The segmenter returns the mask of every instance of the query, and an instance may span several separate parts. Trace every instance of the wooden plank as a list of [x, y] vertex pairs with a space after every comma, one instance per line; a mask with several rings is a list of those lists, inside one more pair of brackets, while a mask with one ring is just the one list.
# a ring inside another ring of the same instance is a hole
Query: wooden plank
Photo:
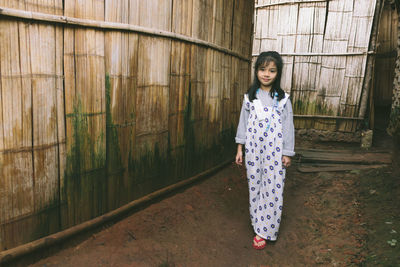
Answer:
[[335, 151], [301, 150], [296, 150], [296, 152], [299, 156], [301, 162], [324, 162], [347, 163], [370, 164], [391, 164], [392, 160], [392, 154], [385, 152], [368, 152], [346, 151]]
[[302, 164], [296, 169], [300, 172], [305, 173], [326, 172], [348, 171], [356, 170], [373, 169], [381, 168], [389, 166], [390, 165], [384, 164], [364, 165], [356, 164], [358, 165], [352, 164]]

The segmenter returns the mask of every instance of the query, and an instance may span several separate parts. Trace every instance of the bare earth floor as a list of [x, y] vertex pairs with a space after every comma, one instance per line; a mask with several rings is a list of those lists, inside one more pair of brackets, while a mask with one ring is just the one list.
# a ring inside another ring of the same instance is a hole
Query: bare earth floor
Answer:
[[[380, 256], [373, 252], [373, 247], [368, 248], [366, 241], [369, 231], [362, 202], [365, 197], [369, 198], [368, 185], [360, 186], [360, 180], [367, 176], [376, 177], [378, 171], [362, 171], [303, 173], [298, 172], [296, 166], [291, 167], [288, 172], [286, 181], [283, 217], [279, 237], [276, 242], [268, 243], [264, 250], [256, 251], [251, 247], [253, 234], [249, 219], [247, 182], [244, 169], [232, 164], [205, 180], [134, 213], [99, 232], [89, 234], [86, 239], [71, 241], [61, 250], [30, 265], [43, 267], [58, 266], [363, 266], [363, 263], [376, 261]], [[390, 247], [385, 240], [378, 240], [382, 250], [399, 249]], [[398, 221], [389, 227], [399, 227]], [[374, 216], [373, 212], [367, 213], [368, 216]], [[376, 195], [377, 191], [372, 191], [371, 195]], [[391, 172], [390, 168], [383, 171]], [[377, 266], [376, 263], [367, 266]], [[360, 190], [365, 190], [361, 195]]]

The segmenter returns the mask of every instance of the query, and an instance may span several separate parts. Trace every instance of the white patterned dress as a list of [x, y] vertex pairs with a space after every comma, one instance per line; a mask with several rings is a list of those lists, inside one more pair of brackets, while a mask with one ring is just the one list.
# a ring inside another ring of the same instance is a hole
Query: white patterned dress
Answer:
[[259, 99], [254, 99], [251, 103], [245, 94], [245, 104], [250, 111], [247, 126], [245, 149], [245, 158], [247, 170], [247, 176], [249, 188], [250, 214], [251, 222], [255, 233], [264, 239], [273, 241], [277, 239], [281, 219], [283, 200], [283, 193], [285, 178], [285, 170], [282, 164], [282, 147], [283, 143], [281, 115], [289, 96], [286, 94], [284, 98], [279, 101], [276, 108], [263, 106]]

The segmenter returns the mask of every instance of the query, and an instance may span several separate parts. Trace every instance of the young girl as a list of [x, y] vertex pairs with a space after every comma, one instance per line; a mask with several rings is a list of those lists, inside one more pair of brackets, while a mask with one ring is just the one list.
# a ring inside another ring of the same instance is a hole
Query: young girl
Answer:
[[294, 132], [292, 106], [289, 99], [289, 95], [284, 93], [280, 86], [281, 75], [283, 64], [281, 56], [276, 51], [262, 52], [256, 60], [255, 66], [254, 81], [244, 98], [236, 138], [237, 148], [236, 163], [242, 166], [243, 156], [243, 144], [245, 144], [246, 164], [248, 184], [249, 188], [250, 214], [251, 221], [255, 234], [253, 241], [253, 248], [258, 249], [264, 248], [267, 240], [276, 241], [281, 220], [285, 175], [285, 169], [291, 165], [291, 156], [294, 156]]

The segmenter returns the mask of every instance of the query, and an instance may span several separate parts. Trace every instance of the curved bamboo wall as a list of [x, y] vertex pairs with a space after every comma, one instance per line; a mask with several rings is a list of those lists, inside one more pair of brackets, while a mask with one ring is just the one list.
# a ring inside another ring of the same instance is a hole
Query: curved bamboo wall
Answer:
[[373, 94], [375, 106], [391, 106], [392, 103], [394, 74], [397, 52], [398, 21], [399, 21], [397, 10], [392, 6], [387, 1], [383, 8], [380, 21], [378, 35], [378, 43], [375, 67], [375, 75], [374, 94]]
[[177, 182], [218, 164], [234, 155], [234, 136], [240, 109], [241, 96], [249, 84], [253, 4], [245, 0], [93, 0], [77, 1], [72, 0], [0, 1], [0, 252], [61, 230], [93, 218], [158, 189]]
[[253, 44], [253, 59], [262, 51], [269, 50], [276, 50], [282, 54], [284, 62], [284, 70], [282, 82], [283, 89], [291, 94], [295, 117], [295, 128], [315, 129], [333, 131], [356, 132], [365, 114], [365, 110], [362, 106], [362, 98], [368, 98], [368, 88], [370, 80], [366, 79], [366, 68], [376, 4], [376, 0], [361, 1], [354, 0], [256, 0], [254, 39]]

